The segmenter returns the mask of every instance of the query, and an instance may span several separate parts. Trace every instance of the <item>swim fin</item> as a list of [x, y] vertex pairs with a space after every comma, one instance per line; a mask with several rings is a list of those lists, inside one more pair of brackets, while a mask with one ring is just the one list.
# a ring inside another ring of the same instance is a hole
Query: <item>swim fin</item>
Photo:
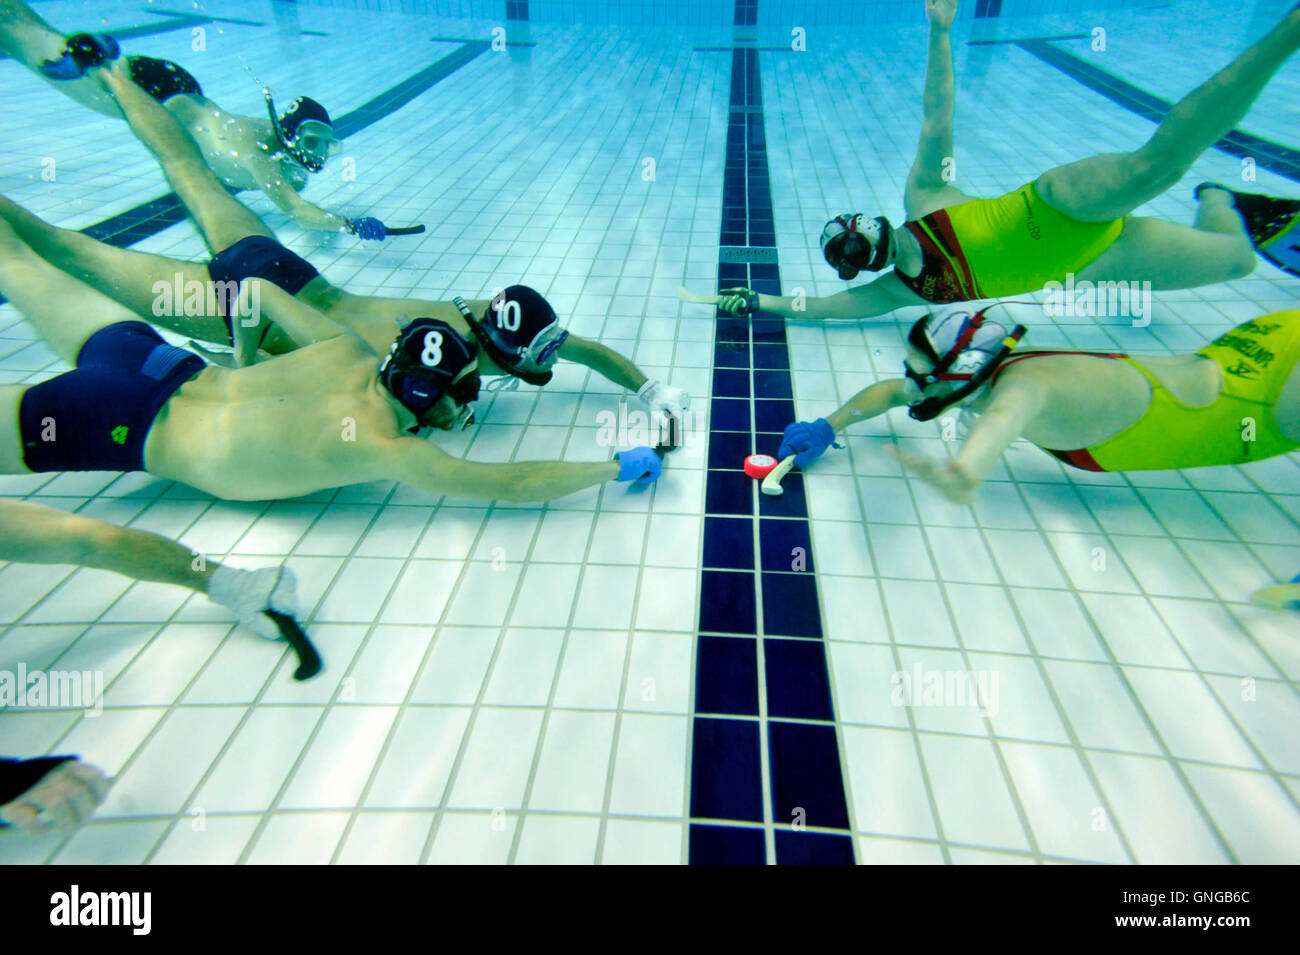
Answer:
[[1261, 256], [1283, 270], [1300, 278], [1300, 200], [1235, 191], [1216, 183], [1202, 183], [1196, 190], [1196, 198], [1206, 187], [1223, 188], [1232, 195], [1234, 205], [1243, 218], [1252, 243]]
[[1300, 574], [1289, 583], [1262, 588], [1251, 594], [1251, 602], [1258, 606], [1274, 610], [1300, 610]]

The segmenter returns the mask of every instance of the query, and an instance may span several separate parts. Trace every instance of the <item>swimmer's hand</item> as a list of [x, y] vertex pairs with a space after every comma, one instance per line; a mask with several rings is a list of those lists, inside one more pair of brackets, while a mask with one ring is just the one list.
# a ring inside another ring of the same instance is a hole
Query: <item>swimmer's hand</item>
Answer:
[[791, 455], [795, 456], [794, 465], [800, 468], [805, 468], [832, 446], [839, 448], [844, 447], [834, 442], [834, 429], [824, 417], [811, 422], [794, 422], [785, 429], [777, 457], [782, 460]]
[[927, 17], [932, 27], [940, 29], [949, 29], [954, 21], [959, 0], [926, 0], [926, 9]]
[[103, 803], [112, 782], [100, 770], [75, 758], [70, 758], [47, 771], [35, 784], [0, 807], [0, 821], [27, 835], [39, 837], [55, 827], [64, 835], [69, 835], [87, 821], [96, 807]]
[[348, 221], [348, 231], [364, 240], [382, 240], [387, 238], [388, 232], [384, 223], [379, 219], [372, 217], [364, 217]]
[[907, 470], [937, 489], [947, 500], [960, 505], [969, 505], [974, 502], [979, 487], [957, 459], [947, 458], [940, 461], [902, 451], [895, 446], [887, 446], [886, 450], [896, 458]]
[[614, 457], [620, 463], [620, 472], [617, 481], [624, 482], [632, 481], [640, 485], [647, 485], [658, 479], [662, 471], [662, 461], [652, 448], [646, 447], [638, 447], [622, 452], [616, 453]]
[[291, 617], [298, 615], [298, 601], [296, 577], [289, 568], [282, 566], [248, 571], [222, 565], [214, 572], [208, 584], [208, 596], [214, 601], [230, 608], [238, 615], [240, 624], [267, 639], [276, 640], [284, 638], [281, 630], [266, 616], [265, 611], [272, 610]]
[[744, 318], [758, 310], [759, 298], [757, 293], [747, 288], [722, 289], [718, 308], [724, 312], [737, 318]]
[[690, 405], [690, 395], [684, 390], [664, 383], [658, 380], [647, 380], [637, 392], [637, 397], [649, 407], [651, 411], [657, 411], [681, 421]]

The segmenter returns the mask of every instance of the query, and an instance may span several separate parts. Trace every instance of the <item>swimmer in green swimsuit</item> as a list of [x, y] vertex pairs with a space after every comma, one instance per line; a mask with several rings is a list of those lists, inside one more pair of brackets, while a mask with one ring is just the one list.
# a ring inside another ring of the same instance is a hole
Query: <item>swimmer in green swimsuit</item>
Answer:
[[1176, 470], [1199, 467], [1245, 464], [1300, 450], [1300, 310], [1279, 312], [1244, 323], [1192, 355], [1133, 358], [1124, 354], [1016, 349], [1025, 328], [1019, 322], [1038, 310], [1029, 303], [1004, 303], [975, 311], [961, 305], [917, 321], [909, 335], [904, 378], [876, 381], [826, 418], [789, 426], [778, 455], [796, 455], [795, 464], [803, 468], [833, 444], [835, 435], [859, 422], [904, 406], [916, 420], [930, 421], [949, 411], [955, 428], [956, 408], [963, 405], [976, 416], [958, 454], [941, 462], [899, 452], [903, 464], [957, 504], [970, 504], [1003, 453], [1022, 437], [1075, 468], [1096, 471]]
[[821, 240], [824, 254], [846, 280], [864, 270], [884, 273], [871, 282], [825, 298], [790, 298], [731, 288], [718, 296], [691, 297], [742, 317], [758, 309], [794, 318], [863, 318], [905, 307], [1031, 293], [1050, 281], [1065, 282], [1070, 272], [1081, 282], [1149, 282], [1154, 290], [1190, 288], [1244, 277], [1253, 270], [1256, 256], [1229, 191], [1205, 187], [1198, 193], [1199, 209], [1192, 227], [1132, 213], [1179, 182], [1200, 155], [1237, 126], [1273, 75], [1300, 47], [1300, 7], [1292, 8], [1268, 34], [1172, 108], [1149, 140], [1134, 152], [1094, 156], [1049, 171], [996, 200], [970, 198], [948, 181], [953, 154], [954, 81], [949, 33], [958, 0], [925, 0], [931, 30], [922, 133], [905, 192], [906, 223], [895, 230], [885, 218], [844, 215], [828, 223]]
[[[176, 64], [145, 57], [127, 57], [133, 79], [164, 105], [194, 140], [209, 167], [225, 185], [241, 190], [259, 190], [296, 223], [310, 229], [356, 232], [355, 220], [322, 209], [299, 196], [313, 171], [318, 173], [327, 157], [340, 146], [325, 122], [299, 121], [295, 110], [289, 110], [273, 124], [269, 119], [230, 113], [205, 96], [197, 81]], [[0, 0], [0, 49], [71, 98], [105, 116], [124, 117], [113, 97], [92, 77], [76, 74], [77, 67], [67, 52], [68, 40], [21, 0]], [[59, 78], [58, 64], [64, 64], [70, 78]], [[281, 135], [291, 126], [292, 130], [287, 146]], [[368, 229], [363, 237], [383, 237]]]

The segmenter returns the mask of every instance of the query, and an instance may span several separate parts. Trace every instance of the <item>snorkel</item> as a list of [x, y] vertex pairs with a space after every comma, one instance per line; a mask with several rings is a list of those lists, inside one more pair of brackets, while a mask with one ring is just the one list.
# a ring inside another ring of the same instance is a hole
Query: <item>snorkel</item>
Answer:
[[558, 351], [570, 334], [561, 326], [553, 309], [544, 297], [529, 287], [515, 285], [503, 290], [493, 298], [481, 319], [476, 318], [462, 298], [454, 298], [453, 302], [464, 317], [481, 347], [503, 371], [531, 385], [544, 386], [551, 381]]
[[[312, 173], [321, 172], [328, 158], [338, 153], [342, 144], [334, 137], [332, 123], [328, 113], [322, 105], [308, 97], [298, 97], [283, 114], [277, 112], [271, 91], [268, 87], [263, 87], [269, 117], [278, 140], [287, 154]], [[323, 150], [308, 148], [308, 139], [316, 139], [326, 144]]]
[[[909, 397], [909, 416], [918, 421], [930, 421], [948, 408], [968, 399], [986, 383], [1027, 332], [1026, 326], [1018, 324], [1004, 336], [995, 351], [969, 347], [976, 335], [986, 324], [985, 309], [964, 321], [951, 348], [940, 356], [930, 337], [928, 327], [931, 316], [925, 316], [914, 324], [908, 334], [907, 342], [933, 365], [929, 372], [918, 372], [905, 360], [905, 392]], [[941, 382], [963, 382], [951, 392], [941, 395], [925, 395], [926, 390]], [[987, 326], [1005, 332], [1001, 324], [990, 320]]]

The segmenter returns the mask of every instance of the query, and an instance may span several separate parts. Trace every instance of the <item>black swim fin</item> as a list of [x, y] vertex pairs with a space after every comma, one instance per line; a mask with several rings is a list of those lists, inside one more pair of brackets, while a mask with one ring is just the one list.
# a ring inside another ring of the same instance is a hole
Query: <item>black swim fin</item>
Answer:
[[1260, 255], [1285, 271], [1300, 278], [1300, 200], [1236, 191], [1215, 183], [1203, 183], [1195, 189], [1198, 200], [1202, 190], [1207, 187], [1222, 188], [1232, 194], [1234, 206], [1242, 216], [1252, 243]]

